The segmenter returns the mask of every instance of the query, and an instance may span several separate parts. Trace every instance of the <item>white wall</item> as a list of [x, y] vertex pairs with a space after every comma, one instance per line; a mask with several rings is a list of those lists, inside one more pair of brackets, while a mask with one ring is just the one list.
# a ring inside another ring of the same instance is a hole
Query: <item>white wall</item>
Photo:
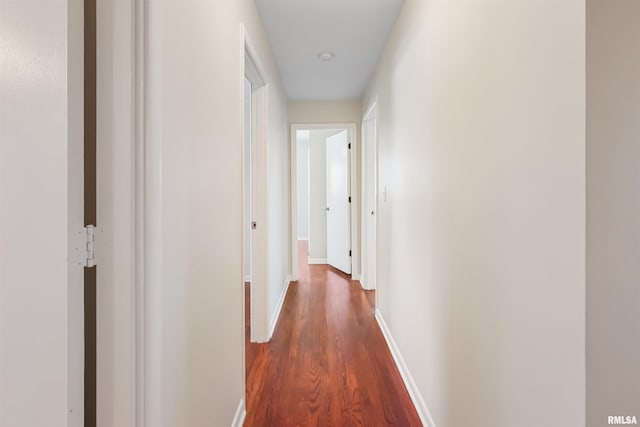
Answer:
[[147, 3], [147, 79], [148, 209], [147, 228], [149, 265], [147, 269], [149, 311], [146, 334], [148, 342], [147, 425], [199, 427], [230, 424], [243, 393], [243, 338], [242, 168], [243, 64], [244, 59], [240, 23], [244, 23], [266, 70], [269, 87], [269, 279], [269, 306], [274, 307], [285, 279], [289, 264], [288, 201], [289, 182], [286, 105], [276, 69], [253, 1], [186, 1], [154, 0]]
[[309, 135], [308, 131], [299, 131], [297, 134], [297, 148], [296, 152], [297, 160], [297, 201], [297, 239], [305, 241], [309, 239]]
[[324, 123], [360, 123], [362, 116], [361, 104], [359, 100], [318, 101], [317, 101], [299, 101], [289, 100], [288, 107], [289, 123], [317, 124]]
[[605, 426], [609, 415], [634, 415], [640, 418], [640, 342], [638, 338], [640, 330], [640, 263], [638, 259], [640, 248], [640, 123], [640, 25], [640, 3], [632, 0], [587, 0], [587, 272], [587, 427]]
[[379, 96], [379, 181], [380, 185], [378, 305], [437, 427], [487, 426], [498, 427], [579, 427], [585, 424], [584, 346], [585, 324], [585, 95], [585, 1], [439, 1], [407, 0], [362, 103], [367, 107], [375, 96]]
[[15, 427], [44, 427], [81, 426], [83, 422], [82, 380], [83, 358], [82, 336], [83, 272], [81, 255], [83, 218], [82, 195], [83, 190], [82, 135], [83, 64], [82, 59], [82, 3], [75, 0], [27, 1], [4, 1], [0, 2], [0, 317], [0, 425]]

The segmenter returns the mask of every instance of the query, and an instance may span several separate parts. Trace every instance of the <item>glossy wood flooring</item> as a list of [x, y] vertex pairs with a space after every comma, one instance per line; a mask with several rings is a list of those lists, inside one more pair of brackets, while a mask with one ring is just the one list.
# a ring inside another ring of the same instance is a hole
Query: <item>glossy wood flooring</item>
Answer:
[[[249, 344], [248, 305], [248, 291], [247, 302], [247, 360], [246, 367], [247, 389], [247, 414], [244, 426], [250, 427], [265, 426], [283, 427], [288, 426], [422, 426], [374, 317], [374, 291], [362, 291], [359, 283], [351, 280], [348, 276], [326, 265], [307, 265], [305, 255], [299, 264], [300, 280], [290, 284], [279, 321], [270, 344]], [[307, 247], [301, 243], [299, 254], [307, 255]]]

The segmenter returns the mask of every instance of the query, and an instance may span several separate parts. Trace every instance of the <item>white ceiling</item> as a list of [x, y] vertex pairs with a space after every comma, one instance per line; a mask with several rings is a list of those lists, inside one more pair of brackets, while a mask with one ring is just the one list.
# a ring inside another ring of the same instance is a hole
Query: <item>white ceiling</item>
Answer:
[[[295, 100], [331, 100], [360, 98], [374, 70], [381, 52], [395, 22], [404, 0], [256, 0], [257, 5], [288, 97]], [[335, 52], [335, 58], [329, 62], [319, 61], [318, 54], [323, 51]]]

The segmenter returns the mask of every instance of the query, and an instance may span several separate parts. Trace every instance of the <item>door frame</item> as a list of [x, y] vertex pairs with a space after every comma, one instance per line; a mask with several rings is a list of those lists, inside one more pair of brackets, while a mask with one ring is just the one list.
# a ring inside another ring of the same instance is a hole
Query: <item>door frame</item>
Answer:
[[150, 149], [145, 144], [145, 27], [146, 1], [125, 0], [121, 2], [97, 1], [95, 5], [96, 103], [96, 258], [97, 271], [96, 304], [97, 309], [96, 332], [96, 425], [113, 424], [125, 426], [144, 426], [145, 416], [145, 348], [153, 333], [145, 335], [149, 307], [145, 287], [146, 250], [151, 248], [145, 240], [149, 227], [145, 219], [153, 217], [144, 209], [154, 201], [145, 191], [152, 179], [146, 175]]
[[350, 166], [349, 170], [350, 192], [352, 202], [350, 214], [351, 230], [350, 242], [352, 254], [352, 277], [355, 281], [360, 276], [360, 246], [358, 236], [359, 228], [358, 214], [360, 210], [360, 194], [357, 176], [359, 153], [357, 127], [356, 123], [349, 122], [345, 123], [295, 123], [290, 125], [290, 217], [291, 261], [291, 277], [293, 282], [299, 280], [297, 237], [297, 130], [347, 130], [349, 134], [349, 141], [351, 145], [350, 158], [349, 162]]
[[[269, 175], [268, 160], [268, 102], [269, 86], [263, 66], [253, 42], [243, 26], [241, 25], [243, 61], [240, 79], [242, 94], [242, 125], [243, 203], [243, 213], [245, 209], [245, 117], [244, 110], [245, 88], [245, 76], [252, 85], [251, 102], [251, 209], [252, 221], [257, 224], [256, 229], [252, 230], [251, 243], [251, 284], [250, 301], [251, 334], [250, 341], [260, 343], [270, 341], [268, 310], [268, 241], [269, 237], [268, 222], [268, 179]], [[244, 318], [244, 271], [241, 271], [239, 282], [242, 288], [243, 304], [243, 320]], [[242, 250], [244, 255], [245, 247], [244, 238], [247, 231], [243, 223], [243, 232]]]
[[[362, 123], [361, 178], [361, 206], [363, 206], [361, 213], [361, 227], [362, 231], [361, 236], [362, 263], [361, 282], [364, 289], [369, 290], [373, 290], [377, 288], [377, 281], [378, 275], [377, 271], [378, 261], [378, 237], [379, 233], [378, 218], [379, 206], [378, 185], [378, 100], [376, 96], [363, 115]], [[367, 194], [367, 189], [373, 184], [375, 197], [374, 208], [375, 214], [372, 219], [375, 223], [375, 233], [376, 237], [375, 246], [375, 256], [374, 260], [367, 259], [368, 248], [367, 233], [367, 224], [371, 219], [365, 207], [367, 206], [366, 200]], [[365, 265], [372, 261], [376, 266], [376, 272], [373, 286], [369, 286], [365, 266]], [[370, 120], [374, 120], [374, 134], [373, 141], [369, 140], [371, 136], [366, 132], [366, 125]], [[368, 165], [366, 154], [369, 146], [373, 147], [374, 153], [373, 165]], [[374, 176], [373, 183], [369, 183], [367, 177], [367, 166], [373, 166], [374, 170]], [[377, 292], [376, 294], [376, 307], [377, 305]]]

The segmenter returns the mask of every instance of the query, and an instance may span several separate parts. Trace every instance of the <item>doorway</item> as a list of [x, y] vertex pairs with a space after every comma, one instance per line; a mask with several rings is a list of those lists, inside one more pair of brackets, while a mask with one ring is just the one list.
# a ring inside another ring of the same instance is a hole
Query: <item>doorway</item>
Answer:
[[291, 198], [292, 217], [292, 263], [294, 281], [298, 276], [298, 251], [306, 251], [307, 264], [327, 264], [349, 275], [355, 274], [357, 263], [355, 242], [357, 218], [357, 188], [351, 174], [355, 169], [355, 124], [310, 125], [292, 125], [291, 132], [292, 191]]

